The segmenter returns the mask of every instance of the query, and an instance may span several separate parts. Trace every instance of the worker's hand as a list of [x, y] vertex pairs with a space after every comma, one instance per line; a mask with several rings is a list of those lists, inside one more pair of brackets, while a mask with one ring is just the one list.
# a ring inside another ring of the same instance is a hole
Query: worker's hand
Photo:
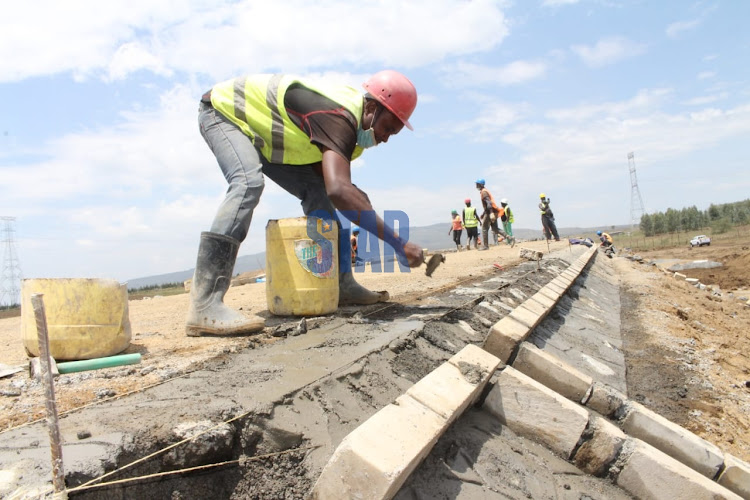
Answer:
[[352, 184], [364, 197], [367, 201], [369, 203], [371, 203], [368, 195], [361, 189], [355, 184]]
[[404, 255], [408, 262], [408, 266], [412, 268], [420, 266], [424, 263], [424, 256], [423, 251], [421, 247], [411, 242], [409, 242], [404, 245]]

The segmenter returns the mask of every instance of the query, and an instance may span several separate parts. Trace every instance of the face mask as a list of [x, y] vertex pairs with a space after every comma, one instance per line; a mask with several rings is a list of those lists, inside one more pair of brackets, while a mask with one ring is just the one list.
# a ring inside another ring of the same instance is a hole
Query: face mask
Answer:
[[362, 124], [359, 125], [357, 131], [357, 144], [364, 149], [370, 148], [376, 146], [377, 142], [374, 131], [374, 126], [375, 120], [377, 116], [377, 111], [376, 111], [369, 129], [365, 130], [362, 129]]

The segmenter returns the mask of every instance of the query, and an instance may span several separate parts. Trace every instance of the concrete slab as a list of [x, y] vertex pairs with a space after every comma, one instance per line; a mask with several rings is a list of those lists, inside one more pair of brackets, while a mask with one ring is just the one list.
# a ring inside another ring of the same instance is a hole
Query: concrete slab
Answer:
[[663, 499], [667, 494], [669, 498], [699, 500], [714, 500], [719, 499], [738, 500], [742, 498], [664, 453], [649, 445], [637, 439], [628, 439], [623, 447], [621, 470], [617, 478], [616, 483], [639, 499]]
[[626, 405], [626, 414], [622, 422], [622, 428], [629, 435], [642, 440], [710, 479], [715, 478], [724, 462], [723, 452], [716, 446], [638, 403], [630, 401]]
[[535, 329], [529, 336], [528, 341], [568, 365], [597, 381], [624, 393], [626, 389], [625, 382], [625, 360], [621, 350], [622, 342], [620, 335], [620, 299], [618, 283], [609, 276], [615, 274], [608, 259], [594, 259], [586, 275], [585, 288], [576, 284], [571, 287], [571, 292], [561, 297], [556, 307]]
[[434, 370], [407, 390], [406, 394], [422, 404], [443, 418], [450, 424], [475, 400], [501, 362], [498, 358], [475, 346], [470, 345]]
[[543, 351], [532, 344], [524, 341], [520, 347], [516, 358], [513, 363], [513, 367], [528, 376], [563, 396], [575, 402], [580, 403], [591, 387], [593, 379], [567, 364], [562, 362], [552, 355]]
[[310, 500], [326, 500], [335, 498], [366, 499], [389, 499], [393, 497], [410, 474], [427, 454], [447, 426], [447, 421], [409, 396], [404, 395], [378, 412], [346, 437], [339, 446], [321, 473], [309, 496]]
[[626, 395], [606, 385], [599, 382], [594, 382], [589, 395], [584, 404], [588, 407], [596, 411], [602, 415], [609, 418], [614, 418], [616, 413], [628, 400]]
[[588, 423], [588, 412], [577, 404], [571, 402], [550, 389], [511, 367], [506, 367], [500, 374], [485, 399], [484, 406], [488, 411], [497, 416], [502, 424], [506, 425], [515, 432], [542, 442], [552, 450], [564, 458], [569, 458]]
[[750, 464], [735, 457], [733, 455], [725, 454], [724, 469], [719, 478], [718, 483], [740, 496], [747, 499], [750, 498]]
[[580, 469], [590, 474], [600, 477], [605, 475], [618, 456], [623, 445], [627, 438], [625, 434], [618, 427], [607, 420], [592, 414], [589, 421], [589, 425], [583, 436], [584, 441], [575, 452], [574, 461]]
[[530, 328], [509, 315], [499, 321], [491, 327], [487, 338], [484, 343], [483, 348], [489, 353], [499, 358], [503, 363], [507, 363], [518, 345], [529, 335]]

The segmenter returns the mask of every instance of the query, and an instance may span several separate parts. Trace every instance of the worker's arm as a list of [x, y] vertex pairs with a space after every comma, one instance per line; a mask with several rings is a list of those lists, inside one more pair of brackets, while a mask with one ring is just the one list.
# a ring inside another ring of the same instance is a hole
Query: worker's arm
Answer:
[[[422, 264], [424, 260], [422, 248], [412, 242], [405, 242], [394, 234], [394, 230], [386, 225], [380, 216], [375, 213], [367, 195], [351, 182], [351, 168], [349, 160], [332, 150], [322, 147], [323, 154], [321, 171], [324, 179], [327, 194], [334, 206], [345, 214], [356, 212], [356, 220], [352, 219], [354, 223], [376, 235], [391, 246], [400, 254], [406, 257], [409, 267], [416, 267]], [[375, 215], [376, 227], [368, 227], [370, 218], [361, 218], [361, 211], [372, 211]]]
[[485, 192], [481, 195], [481, 199], [483, 208], [482, 218], [483, 217], [488, 214], [491, 210], [491, 203], [489, 193]]

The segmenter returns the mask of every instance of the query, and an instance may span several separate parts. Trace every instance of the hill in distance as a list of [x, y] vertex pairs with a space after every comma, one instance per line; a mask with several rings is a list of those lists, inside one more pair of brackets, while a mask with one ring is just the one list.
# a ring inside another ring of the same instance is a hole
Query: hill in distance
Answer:
[[[430, 251], [436, 251], [450, 249], [454, 249], [452, 237], [448, 232], [451, 223], [447, 222], [426, 226], [410, 228], [409, 240], [416, 242]], [[129, 290], [151, 286], [157, 286], [171, 283], [182, 282], [193, 277], [194, 268], [191, 269], [133, 279], [127, 282]], [[265, 252], [238, 256], [234, 270], [235, 275], [258, 270], [265, 268]], [[569, 228], [557, 228], [561, 238], [587, 235], [592, 236], [598, 228], [567, 227]], [[541, 230], [514, 228], [514, 235], [520, 240], [531, 240], [544, 238]], [[607, 227], [612, 231], [618, 231], [628, 230], [630, 226], [625, 225]], [[462, 237], [462, 243], [465, 244], [466, 237], [465, 231]], [[380, 241], [381, 249], [383, 244]]]

